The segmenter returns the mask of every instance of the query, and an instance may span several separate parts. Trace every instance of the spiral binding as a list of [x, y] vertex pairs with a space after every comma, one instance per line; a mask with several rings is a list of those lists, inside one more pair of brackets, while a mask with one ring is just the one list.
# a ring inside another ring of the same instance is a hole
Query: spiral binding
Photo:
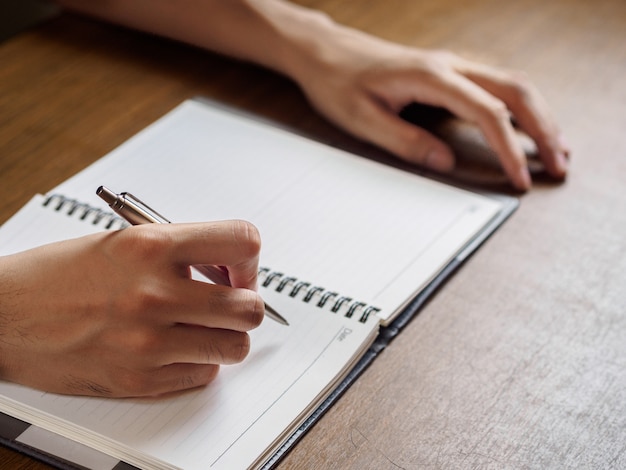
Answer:
[[[351, 318], [360, 313], [359, 321], [365, 323], [372, 314], [379, 312], [379, 308], [343, 295], [320, 286], [313, 285], [309, 282], [303, 281], [280, 272], [274, 271], [267, 267], [260, 267], [259, 272], [260, 277], [264, 278], [261, 284], [264, 288], [271, 288], [273, 284], [277, 284], [274, 289], [280, 293], [284, 291], [292, 298], [297, 298], [306, 303], [311, 303], [313, 299], [318, 299], [312, 304], [321, 309], [328, 308], [333, 314], [345, 309], [344, 317]], [[107, 230], [121, 229], [130, 225], [127, 221], [112, 212], [101, 209], [60, 194], [53, 194], [44, 199], [43, 206], [50, 207], [54, 210], [79, 219], [88, 221]]]
[[76, 217], [81, 220], [89, 221], [93, 224], [101, 227], [107, 230], [121, 229], [130, 225], [127, 221], [112, 212], [101, 209], [79, 201], [75, 199], [69, 198], [60, 194], [51, 194], [43, 201], [43, 206], [50, 207], [54, 210], [65, 214], [72, 217]]
[[312, 304], [319, 308], [329, 308], [332, 313], [338, 313], [341, 309], [345, 310], [344, 317], [351, 318], [360, 311], [359, 321], [365, 323], [370, 315], [380, 311], [380, 308], [359, 301], [353, 300], [353, 298], [341, 295], [337, 292], [329, 290], [323, 287], [313, 285], [309, 282], [303, 281], [291, 276], [286, 276], [283, 272], [273, 271], [267, 267], [260, 267], [259, 274], [262, 279], [261, 286], [265, 288], [271, 288], [273, 283], [275, 285], [274, 290], [279, 293], [283, 291], [293, 298], [300, 297], [300, 300], [306, 303], [310, 303], [315, 298], [319, 299]]

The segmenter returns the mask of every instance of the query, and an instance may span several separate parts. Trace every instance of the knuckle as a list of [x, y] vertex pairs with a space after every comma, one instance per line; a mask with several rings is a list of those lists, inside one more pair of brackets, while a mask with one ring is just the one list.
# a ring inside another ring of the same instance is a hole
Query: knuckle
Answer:
[[118, 304], [116, 310], [120, 312], [124, 312], [127, 317], [133, 317], [140, 318], [153, 316], [157, 312], [164, 310], [164, 306], [169, 305], [170, 301], [165, 290], [159, 288], [157, 284], [143, 280], [146, 282], [141, 282], [134, 286], [122, 296], [118, 298], [119, 306]]
[[504, 102], [500, 99], [494, 98], [490, 103], [483, 108], [483, 118], [494, 123], [499, 126], [510, 121], [510, 112], [508, 108]]
[[210, 364], [203, 367], [201, 372], [198, 373], [196, 381], [198, 385], [203, 385], [209, 383], [215, 379], [220, 369], [219, 365], [214, 364]]
[[367, 105], [363, 100], [359, 99], [350, 99], [345, 100], [344, 107], [346, 115], [355, 120], [358, 127], [359, 126], [366, 125], [370, 119], [370, 111]]
[[435, 49], [431, 51], [432, 53], [432, 57], [441, 64], [447, 64], [445, 65], [451, 64], [458, 60], [457, 54], [445, 49]]
[[425, 79], [429, 78], [432, 80], [439, 80], [441, 77], [450, 72], [454, 65], [459, 60], [457, 55], [447, 50], [439, 49], [428, 52], [428, 59], [424, 65], [423, 71]]
[[220, 367], [218, 364], [206, 364], [199, 368], [191, 375], [184, 376], [179, 379], [179, 386], [177, 386], [172, 390], [184, 390], [208, 384], [215, 379], [219, 371]]
[[265, 309], [265, 305], [259, 294], [251, 290], [242, 288], [240, 289], [230, 289], [227, 291], [217, 291], [213, 294], [212, 299], [213, 308], [228, 313], [227, 320], [225, 327], [234, 331], [247, 331], [258, 327], [264, 319]]
[[395, 147], [394, 152], [399, 157], [411, 162], [421, 164], [426, 160], [426, 152], [424, 138], [419, 132], [407, 132], [394, 142]]
[[159, 352], [162, 341], [157, 333], [147, 328], [127, 332], [125, 340], [125, 345], [127, 352], [132, 357], [137, 357], [141, 358], [154, 356]]
[[250, 350], [250, 339], [248, 334], [243, 332], [228, 332], [229, 337], [224, 340], [221, 344], [211, 341], [202, 345], [199, 352], [207, 363], [216, 365], [221, 364], [232, 364], [241, 362], [248, 354]]
[[516, 71], [509, 74], [509, 86], [510, 92], [515, 100], [524, 102], [529, 100], [532, 92], [532, 85], [530, 80], [526, 73], [520, 71]]
[[181, 390], [185, 390], [193, 388], [200, 385], [197, 375], [184, 375], [179, 378], [177, 385], [172, 388], [172, 391]]
[[261, 247], [261, 239], [259, 231], [255, 225], [245, 220], [235, 220], [233, 223], [233, 234], [237, 244], [245, 255], [252, 257], [259, 254]]
[[164, 299], [160, 291], [152, 288], [148, 285], [144, 285], [136, 291], [135, 296], [135, 304], [139, 311], [143, 312], [147, 312], [159, 307], [163, 304]]
[[118, 386], [121, 392], [120, 396], [145, 396], [152, 393], [153, 385], [153, 381], [148, 374], [132, 372], [118, 374]]
[[227, 312], [229, 313], [233, 311], [232, 299], [235, 292], [230, 292], [233, 290], [229, 288], [225, 288], [221, 287], [215, 288], [211, 288], [209, 297], [207, 299], [207, 303], [211, 311], [213, 311], [217, 314], [223, 312]]
[[160, 230], [158, 225], [149, 224], [130, 227], [124, 230], [126, 236], [121, 247], [126, 253], [139, 259], [152, 259], [157, 255], [162, 254], [167, 247], [170, 246], [171, 238], [166, 230]]
[[232, 350], [233, 354], [232, 358], [234, 363], [238, 363], [242, 361], [246, 358], [250, 351], [251, 344], [249, 335], [246, 333], [237, 333], [238, 340], [232, 344], [233, 350]]
[[203, 362], [210, 364], [219, 364], [224, 363], [223, 358], [222, 349], [215, 343], [211, 341], [200, 344], [198, 352], [199, 356]]
[[258, 327], [264, 319], [265, 309], [265, 304], [259, 295], [251, 291], [249, 291], [248, 299], [244, 302], [243, 310], [244, 314], [242, 316], [243, 323], [242, 325], [244, 331]]

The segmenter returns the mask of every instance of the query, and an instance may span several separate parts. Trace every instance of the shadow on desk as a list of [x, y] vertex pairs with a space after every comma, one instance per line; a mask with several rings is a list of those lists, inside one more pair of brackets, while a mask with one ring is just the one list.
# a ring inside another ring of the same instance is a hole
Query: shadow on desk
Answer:
[[58, 13], [58, 7], [45, 2], [34, 0], [22, 0], [18, 1], [12, 0], [0, 0], [0, 41], [3, 41], [12, 36], [25, 29], [33, 26], [52, 17]]
[[[400, 114], [405, 120], [427, 130], [441, 139], [451, 147], [457, 159], [455, 168], [451, 176], [462, 184], [500, 192], [509, 193], [513, 191], [509, 182], [494, 151], [488, 144], [477, 126], [457, 118], [445, 109], [419, 104], [411, 104], [403, 109]], [[529, 169], [534, 183], [556, 184], [559, 183], [549, 176], [539, 158], [536, 147], [531, 139], [524, 132], [517, 130], [518, 138], [528, 160]]]

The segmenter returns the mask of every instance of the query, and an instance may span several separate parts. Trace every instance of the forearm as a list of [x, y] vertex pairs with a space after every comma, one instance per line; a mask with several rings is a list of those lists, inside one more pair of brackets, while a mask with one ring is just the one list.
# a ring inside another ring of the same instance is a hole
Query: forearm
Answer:
[[450, 171], [454, 166], [455, 156], [447, 144], [429, 132], [400, 119], [398, 112], [408, 104], [416, 102], [445, 108], [461, 118], [477, 125], [499, 157], [504, 170], [517, 188], [524, 190], [531, 186], [526, 158], [509, 119], [513, 114], [520, 128], [534, 140], [548, 173], [561, 180], [566, 175], [569, 151], [540, 94], [531, 84], [514, 74], [471, 62], [445, 52], [424, 50], [393, 43], [336, 23], [322, 13], [281, 0], [90, 0], [57, 0], [62, 6], [126, 26], [170, 38], [229, 56], [259, 64], [286, 75], [296, 81], [313, 106], [328, 119], [356, 136], [379, 146], [408, 161], [440, 171]]
[[343, 28], [322, 13], [279, 0], [96, 0], [87, 2], [80, 0], [59, 0], [56, 2], [65, 8], [135, 29], [166, 37], [215, 52], [258, 64], [295, 78], [304, 73], [308, 63], [319, 47], [318, 41]]

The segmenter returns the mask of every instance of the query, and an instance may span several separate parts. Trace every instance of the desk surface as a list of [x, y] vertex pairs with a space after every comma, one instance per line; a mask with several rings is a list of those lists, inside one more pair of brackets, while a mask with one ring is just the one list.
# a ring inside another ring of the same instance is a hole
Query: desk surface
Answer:
[[[522, 0], [517, 2], [376, 0], [364, 3], [311, 0], [307, 2], [331, 13], [337, 20], [399, 42], [422, 47], [445, 48], [477, 60], [525, 71], [547, 97], [573, 148], [571, 174], [563, 185], [540, 180], [522, 199], [519, 210], [446, 285], [401, 334], [282, 462], [281, 468], [564, 468], [626, 468], [626, 113], [626, 3], [621, 0]], [[333, 144], [354, 149], [363, 147], [315, 115], [294, 85], [270, 72], [172, 43], [67, 15], [0, 43], [0, 223], [22, 206], [34, 193], [45, 192], [101, 156], [189, 96], [204, 95], [286, 123]], [[3, 448], [0, 452], [0, 469], [38, 469], [47, 467]]]

